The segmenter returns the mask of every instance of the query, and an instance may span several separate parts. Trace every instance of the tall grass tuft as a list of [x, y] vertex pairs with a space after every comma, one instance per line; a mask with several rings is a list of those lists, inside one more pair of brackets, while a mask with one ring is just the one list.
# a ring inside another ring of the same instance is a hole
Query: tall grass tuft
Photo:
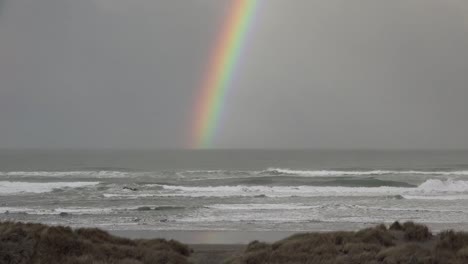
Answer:
[[74, 230], [68, 227], [24, 223], [0, 222], [0, 263], [11, 264], [40, 264], [44, 263], [53, 264], [154, 264], [158, 263], [185, 264], [189, 263], [187, 259], [191, 251], [187, 246], [173, 240], [167, 241], [162, 239], [148, 240], [132, 240], [113, 236], [103, 230], [83, 228]]

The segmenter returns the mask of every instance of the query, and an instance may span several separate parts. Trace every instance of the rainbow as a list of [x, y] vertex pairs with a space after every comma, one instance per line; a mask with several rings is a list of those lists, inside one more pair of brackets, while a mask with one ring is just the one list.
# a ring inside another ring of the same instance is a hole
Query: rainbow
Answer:
[[208, 148], [212, 147], [215, 134], [218, 128], [223, 106], [224, 106], [227, 92], [231, 84], [245, 44], [259, 0], [230, 0], [232, 3], [227, 18], [219, 36], [214, 50], [212, 54], [209, 66], [204, 79], [197, 95], [191, 132], [191, 148]]

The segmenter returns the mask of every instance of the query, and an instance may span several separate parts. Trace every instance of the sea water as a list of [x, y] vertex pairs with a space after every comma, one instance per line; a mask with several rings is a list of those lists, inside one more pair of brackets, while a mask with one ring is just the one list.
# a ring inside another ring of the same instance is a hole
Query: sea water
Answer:
[[103, 228], [110, 230], [223, 230], [246, 231], [296, 231], [351, 230], [374, 224], [409, 220], [425, 223], [435, 229], [454, 228], [468, 230], [468, 151], [412, 151], [292, 150], [160, 150], [156, 151], [114, 150], [1, 150], [0, 155], [0, 220], [8, 220]]

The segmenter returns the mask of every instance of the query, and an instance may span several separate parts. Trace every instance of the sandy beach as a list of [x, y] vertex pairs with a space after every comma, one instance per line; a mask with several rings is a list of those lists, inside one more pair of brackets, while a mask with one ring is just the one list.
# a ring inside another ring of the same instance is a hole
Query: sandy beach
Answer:
[[259, 240], [271, 243], [285, 238], [295, 234], [295, 232], [285, 231], [196, 231], [165, 231], [143, 230], [133, 231], [135, 230], [115, 230], [109, 232], [114, 235], [134, 239], [149, 239], [154, 238], [173, 239], [188, 245], [193, 251], [188, 260], [194, 264], [219, 264], [223, 263], [228, 259], [236, 256], [240, 256], [246, 248], [247, 244], [255, 240]]
[[191, 231], [193, 230], [181, 231], [173, 230], [169, 231], [161, 230], [163, 231], [147, 230], [115, 230], [109, 231], [112, 235], [134, 239], [151, 239], [156, 237], [169, 240], [173, 239], [185, 244], [196, 245], [246, 245], [252, 241], [257, 240], [270, 243], [283, 239], [297, 233], [292, 231], [211, 231], [207, 230], [201, 231]]
[[213, 244], [201, 244], [197, 245], [189, 245], [189, 247], [193, 249], [193, 252], [189, 258], [189, 260], [194, 264], [220, 264], [232, 257], [238, 256], [242, 254], [246, 247], [246, 245], [230, 245], [224, 244], [226, 245], [218, 244], [219, 245]]

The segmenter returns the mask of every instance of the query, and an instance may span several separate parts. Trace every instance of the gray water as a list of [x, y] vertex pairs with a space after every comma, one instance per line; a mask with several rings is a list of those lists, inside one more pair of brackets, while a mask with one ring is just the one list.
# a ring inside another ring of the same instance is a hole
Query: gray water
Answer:
[[204, 230], [285, 231], [356, 229], [376, 223], [411, 220], [428, 224], [435, 229], [455, 228], [468, 230], [468, 151], [390, 151], [234, 150], [100, 151], [30, 151], [14, 151], [2, 150], [0, 154], [0, 220], [15, 220], [79, 226], [91, 226], [114, 230]]

